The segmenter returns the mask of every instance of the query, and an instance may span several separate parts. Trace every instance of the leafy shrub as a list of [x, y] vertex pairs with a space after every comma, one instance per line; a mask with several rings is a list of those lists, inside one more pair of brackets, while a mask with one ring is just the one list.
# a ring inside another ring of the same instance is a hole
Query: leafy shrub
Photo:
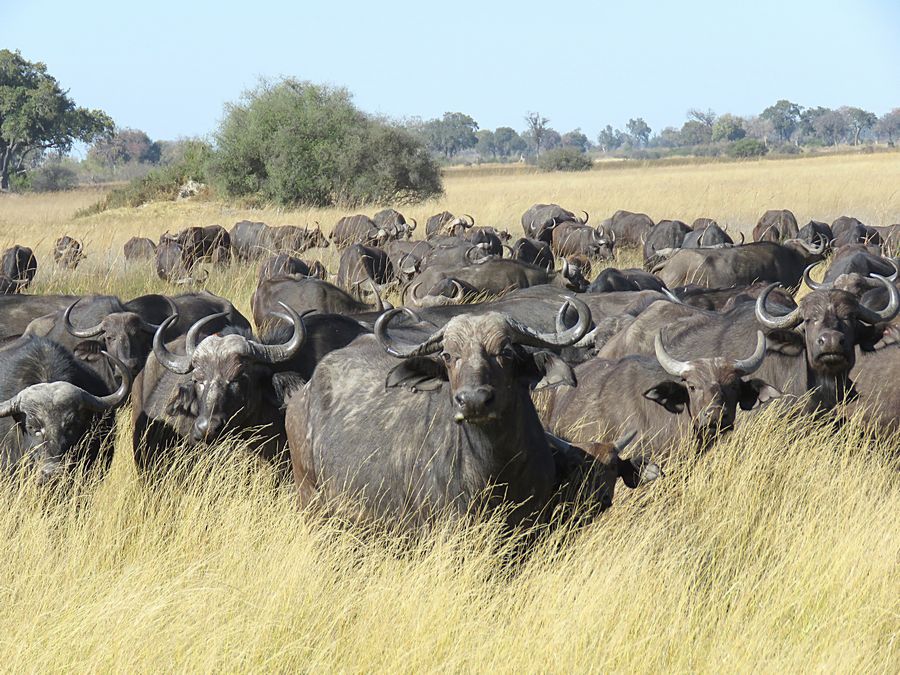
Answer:
[[734, 142], [729, 146], [727, 151], [730, 157], [743, 158], [759, 157], [765, 154], [768, 150], [765, 144], [757, 139], [749, 138], [744, 138]]
[[789, 155], [798, 155], [802, 153], [801, 148], [795, 144], [791, 143], [785, 143], [774, 148], [773, 152], [774, 154]]
[[592, 162], [590, 158], [578, 149], [569, 147], [562, 147], [547, 151], [539, 157], [537, 163], [540, 168], [545, 171], [582, 171], [589, 170], [592, 166]]
[[419, 201], [443, 193], [439, 170], [421, 143], [408, 133], [381, 120], [367, 116], [354, 106], [348, 91], [287, 79], [274, 85], [264, 83], [254, 90], [246, 93], [242, 102], [229, 105], [216, 136], [217, 151], [210, 168], [214, 182], [227, 197], [254, 198], [283, 205], [340, 206], [354, 207], [366, 203], [383, 204]]
[[76, 187], [78, 183], [76, 171], [69, 167], [58, 162], [48, 162], [30, 173], [30, 187], [33, 191], [40, 192], [46, 192], [70, 190]]
[[126, 185], [112, 190], [99, 202], [76, 213], [76, 217], [92, 215], [110, 209], [126, 207], [136, 207], [152, 201], [168, 201], [177, 198], [180, 187], [190, 180], [207, 182], [207, 167], [212, 156], [212, 149], [208, 144], [201, 141], [190, 141], [185, 144], [184, 153], [181, 159], [176, 163], [152, 170], [146, 176], [133, 180]]

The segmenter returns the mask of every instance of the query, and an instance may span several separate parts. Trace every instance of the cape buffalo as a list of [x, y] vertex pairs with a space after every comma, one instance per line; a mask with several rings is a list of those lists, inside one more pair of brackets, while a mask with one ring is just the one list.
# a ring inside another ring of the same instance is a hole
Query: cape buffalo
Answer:
[[425, 231], [426, 239], [431, 240], [437, 237], [446, 236], [451, 236], [463, 238], [467, 230], [474, 226], [475, 221], [473, 217], [469, 215], [462, 217], [457, 217], [448, 211], [444, 211], [428, 218]]
[[777, 243], [798, 237], [799, 231], [796, 218], [790, 210], [767, 210], [760, 218], [753, 230], [753, 242], [767, 241]]
[[525, 211], [520, 219], [526, 237], [535, 239], [552, 244], [553, 231], [557, 225], [566, 222], [570, 222], [580, 225], [585, 225], [589, 219], [589, 213], [583, 212], [583, 218], [579, 218], [572, 212], [567, 210], [556, 204], [535, 204]]
[[99, 462], [102, 468], [109, 467], [111, 452], [101, 456], [101, 446], [112, 430], [113, 418], [110, 412], [125, 400], [130, 390], [132, 380], [128, 369], [108, 355], [121, 377], [121, 383], [115, 390], [111, 390], [61, 346], [45, 338], [23, 338], [0, 352], [0, 461], [7, 474], [23, 469], [33, 472], [42, 484], [57, 478], [80, 463], [87, 469]]
[[394, 268], [386, 252], [380, 248], [365, 246], [358, 244], [354, 244], [344, 250], [341, 254], [336, 283], [358, 297], [361, 290], [361, 286], [370, 282], [382, 286], [394, 279]]
[[764, 333], [757, 331], [755, 351], [743, 358], [704, 357], [681, 361], [668, 354], [658, 331], [654, 339], [654, 356], [631, 356], [618, 360], [593, 359], [576, 367], [577, 387], [551, 391], [546, 418], [549, 428], [576, 442], [615, 438], [629, 431], [640, 433], [645, 443], [654, 450], [654, 458], [664, 456], [681, 437], [694, 436], [702, 448], [706, 448], [723, 432], [733, 428], [737, 406], [745, 410], [780, 396], [780, 392], [760, 379], [745, 379], [760, 368], [765, 357], [766, 341]]
[[457, 316], [418, 344], [399, 344], [390, 335], [389, 324], [400, 313], [417, 320], [411, 309], [387, 311], [376, 323], [375, 336], [361, 336], [350, 347], [330, 353], [320, 362], [307, 386], [295, 390], [288, 402], [286, 421], [294, 476], [302, 501], [309, 502], [319, 491], [330, 497], [348, 494], [360, 500], [364, 517], [388, 518], [414, 528], [439, 511], [464, 516], [479, 506], [509, 505], [507, 519], [512, 525], [537, 518], [558, 484], [555, 461], [529, 394], [529, 385], [540, 380], [545, 384], [574, 383], [571, 368], [550, 352], [527, 353], [521, 346], [560, 348], [581, 338], [590, 323], [589, 311], [580, 304], [578, 325], [565, 333], [542, 334], [498, 312]]
[[546, 270], [553, 270], [554, 266], [554, 257], [550, 244], [546, 242], [530, 238], [520, 238], [513, 244], [513, 258], [522, 262], [536, 266]]
[[596, 228], [568, 221], [558, 224], [552, 231], [552, 245], [554, 252], [558, 255], [566, 257], [578, 254], [602, 260], [609, 260], [614, 258], [615, 234], [610, 230], [608, 234], [602, 226]]
[[821, 240], [819, 246], [815, 247], [799, 239], [792, 239], [781, 244], [770, 242], [757, 242], [738, 247], [711, 249], [680, 249], [672, 257], [656, 266], [652, 271], [670, 288], [691, 284], [717, 288], [749, 285], [759, 281], [780, 282], [789, 287], [798, 286], [804, 269], [811, 263], [820, 260], [826, 246]]
[[654, 226], [654, 222], [648, 215], [641, 213], [635, 213], [624, 210], [618, 210], [608, 219], [601, 223], [605, 228], [615, 233], [619, 246], [633, 247], [638, 248], [642, 246], [644, 241]]
[[5, 251], [0, 262], [0, 272], [15, 283], [19, 291], [25, 290], [32, 283], [37, 271], [37, 261], [31, 248], [19, 245], [14, 245]]
[[327, 282], [318, 279], [288, 275], [266, 280], [257, 287], [251, 299], [251, 306], [255, 323], [261, 330], [270, 316], [277, 312], [281, 303], [287, 304], [298, 312], [312, 310], [327, 313], [352, 315], [372, 311], [384, 311], [385, 305], [382, 301], [376, 287], [372, 287], [375, 300], [375, 305], [369, 305], [352, 297], [345, 291]]
[[125, 243], [123, 248], [126, 261], [145, 260], [149, 260], [155, 258], [156, 247], [156, 243], [150, 239], [145, 237], [133, 237]]
[[54, 260], [58, 266], [64, 269], [76, 269], [80, 262], [86, 257], [81, 242], [67, 235], [56, 240], [53, 252], [53, 256]]
[[[137, 465], [142, 472], [168, 468], [174, 461], [168, 449], [179, 440], [193, 444], [210, 444], [229, 434], [242, 436], [242, 445], [281, 468], [286, 468], [286, 450], [281, 409], [286, 388], [299, 383], [295, 375], [275, 372], [277, 366], [293, 357], [304, 344], [306, 334], [302, 318], [290, 307], [282, 305], [294, 327], [290, 336], [283, 344], [262, 344], [248, 331], [230, 327], [202, 338], [204, 327], [220, 317], [216, 315], [202, 319], [191, 327], [185, 336], [166, 345], [162, 337], [166, 330], [178, 317], [168, 317], [154, 336], [152, 353], [145, 368], [135, 380], [133, 448]], [[184, 354], [173, 353], [176, 346], [184, 349]]]
[[651, 228], [643, 238], [643, 253], [645, 262], [649, 265], [659, 261], [658, 252], [664, 252], [669, 253], [677, 249], [681, 248], [686, 236], [691, 232], [690, 228], [683, 222], [675, 220], [663, 220]]
[[317, 278], [324, 280], [327, 276], [327, 271], [322, 263], [318, 260], [308, 263], [287, 254], [282, 253], [271, 257], [261, 264], [258, 277], [258, 284], [262, 283], [264, 280], [286, 275], [297, 275]]

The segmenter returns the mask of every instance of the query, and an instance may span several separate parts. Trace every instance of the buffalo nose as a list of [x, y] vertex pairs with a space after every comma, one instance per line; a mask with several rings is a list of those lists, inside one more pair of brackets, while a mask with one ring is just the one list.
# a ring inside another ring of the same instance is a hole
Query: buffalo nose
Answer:
[[193, 427], [192, 434], [194, 440], [199, 442], [205, 439], [209, 431], [209, 423], [208, 419], [202, 418], [196, 420]]
[[817, 339], [817, 343], [821, 346], [827, 346], [840, 348], [842, 349], [845, 345], [845, 336], [841, 333], [835, 333], [831, 334], [826, 334], [820, 335]]
[[490, 405], [494, 398], [494, 390], [490, 387], [476, 387], [478, 388], [462, 390], [455, 395], [455, 399], [458, 405], [463, 412], [470, 415], [476, 415], [484, 412]]

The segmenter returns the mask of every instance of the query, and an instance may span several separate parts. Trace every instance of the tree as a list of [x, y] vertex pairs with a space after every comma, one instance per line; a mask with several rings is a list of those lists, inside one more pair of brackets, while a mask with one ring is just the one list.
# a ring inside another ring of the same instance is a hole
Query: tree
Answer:
[[812, 123], [817, 136], [827, 145], [837, 145], [846, 135], [848, 131], [848, 126], [846, 117], [839, 111], [826, 109], [825, 111], [819, 114], [814, 118]]
[[695, 121], [711, 129], [712, 129], [716, 119], [716, 114], [710, 109], [704, 112], [698, 109], [690, 109], [687, 113], [688, 121]]
[[226, 113], [215, 136], [217, 150], [210, 165], [210, 175], [222, 191], [229, 196], [249, 196], [287, 206], [303, 205], [356, 207], [368, 203], [376, 204], [410, 202], [429, 198], [442, 192], [439, 170], [422, 143], [406, 130], [365, 114], [356, 108], [346, 90], [289, 79], [273, 84], [264, 82], [244, 95], [241, 101], [226, 106]]
[[494, 132], [494, 141], [497, 153], [500, 157], [507, 158], [524, 153], [527, 148], [527, 144], [515, 130], [509, 127], [498, 127]]
[[895, 140], [900, 137], [900, 108], [896, 108], [881, 117], [876, 126], [876, 132], [879, 138], [886, 139], [889, 145], [893, 145]]
[[611, 125], [607, 124], [605, 128], [601, 130], [598, 136], [598, 144], [603, 152], [610, 152], [617, 149], [623, 145], [625, 141], [625, 134], [618, 129], [614, 129]]
[[800, 120], [801, 108], [800, 106], [787, 100], [781, 99], [773, 105], [768, 107], [761, 113], [760, 117], [769, 120], [772, 124], [775, 131], [783, 142], [788, 142], [796, 129]]
[[53, 77], [48, 74], [44, 63], [26, 61], [19, 53], [4, 49], [0, 51], [0, 190], [9, 190], [11, 173], [24, 172], [27, 162], [42, 153], [52, 150], [62, 154], [68, 153], [75, 141], [90, 142], [113, 129], [112, 119], [101, 111], [78, 107]]
[[156, 164], [160, 162], [162, 146], [158, 143], [154, 143], [144, 131], [128, 128], [117, 130], [111, 135], [100, 139], [93, 144], [88, 152], [88, 157], [106, 166], [114, 167], [131, 162]]
[[582, 132], [580, 128], [575, 129], [562, 135], [561, 142], [563, 148], [574, 148], [584, 153], [590, 149], [590, 142], [587, 136]]
[[475, 133], [479, 128], [477, 122], [469, 116], [458, 112], [446, 112], [441, 119], [436, 119], [426, 122], [423, 127], [423, 133], [428, 150], [442, 154], [446, 159], [450, 159], [457, 154], [462, 151], [474, 148], [478, 141]]
[[715, 122], [712, 128], [712, 139], [714, 142], [725, 141], [736, 141], [745, 137], [747, 132], [744, 127], [743, 120], [739, 117], [726, 113], [719, 117]]
[[710, 143], [712, 139], [712, 128], [701, 122], [696, 120], [689, 120], [683, 125], [680, 133], [682, 144], [687, 146], [702, 145]]
[[857, 107], [844, 107], [839, 110], [844, 116], [848, 123], [853, 134], [853, 145], [859, 145], [860, 135], [863, 131], [870, 129], [878, 122], [877, 116], [873, 113], [869, 112]]
[[526, 115], [525, 119], [531, 139], [535, 146], [536, 150], [535, 154], [539, 156], [548, 130], [549, 119], [542, 116], [537, 112], [530, 112]]
[[480, 130], [476, 133], [477, 139], [476, 150], [482, 159], [490, 158], [495, 159], [498, 154], [498, 150], [494, 131], [486, 130]]
[[652, 146], [666, 148], [675, 148], [683, 145], [681, 133], [678, 129], [670, 126], [664, 128], [656, 135], [651, 139], [650, 144]]
[[641, 117], [636, 119], [629, 119], [626, 127], [637, 145], [645, 147], [648, 143], [651, 132], [651, 128], [647, 124]]

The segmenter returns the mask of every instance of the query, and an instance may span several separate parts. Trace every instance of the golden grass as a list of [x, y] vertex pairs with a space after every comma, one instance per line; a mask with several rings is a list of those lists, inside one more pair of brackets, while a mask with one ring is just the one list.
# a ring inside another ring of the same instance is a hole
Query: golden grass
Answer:
[[[495, 523], [465, 526], [448, 523], [412, 545], [297, 509], [290, 486], [277, 485], [270, 474], [235, 457], [186, 483], [142, 484], [131, 459], [129, 412], [122, 410], [113, 469], [104, 479], [88, 478], [66, 498], [52, 499], [29, 486], [0, 479], [0, 658], [9, 671], [294, 671], [694, 672], [898, 672], [900, 665], [900, 449], [895, 439], [872, 439], [858, 420], [839, 431], [811, 428], [775, 405], [699, 459], [677, 451], [664, 478], [638, 492], [618, 491], [616, 506], [586, 528], [567, 527], [532, 544], [527, 555], [514, 564]], [[802, 219], [852, 213], [876, 225], [898, 220], [898, 154], [559, 175], [448, 176], [446, 199], [409, 210], [419, 218], [442, 208], [472, 212], [483, 222], [515, 226], [520, 212], [534, 201], [555, 201], [589, 209], [598, 217], [620, 207], [646, 211], [654, 217], [710, 215], [734, 223], [751, 223], [764, 208], [786, 206]], [[160, 204], [73, 221], [71, 216], [90, 196], [75, 192], [61, 196], [0, 197], [3, 242], [42, 243], [36, 292], [108, 292], [126, 296], [174, 289], [155, 278], [146, 265], [124, 268], [120, 246], [129, 236], [249, 217], [277, 224], [336, 219], [337, 212], [243, 211], [209, 203]], [[52, 241], [64, 231], [88, 240], [90, 259], [76, 272], [56, 272], [45, 258]], [[256, 270], [237, 266], [212, 272], [208, 286], [247, 311]]]

